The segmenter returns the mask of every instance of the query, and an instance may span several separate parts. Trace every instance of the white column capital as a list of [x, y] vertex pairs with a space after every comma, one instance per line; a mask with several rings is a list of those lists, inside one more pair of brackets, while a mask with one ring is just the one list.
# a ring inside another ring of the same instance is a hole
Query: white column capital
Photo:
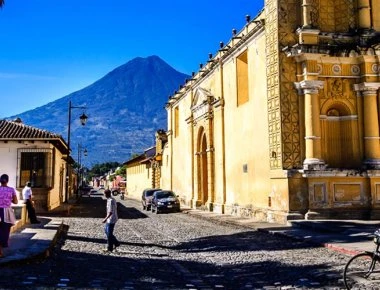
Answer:
[[371, 95], [376, 94], [380, 87], [380, 82], [362, 82], [364, 83], [354, 84], [354, 90], [358, 92], [363, 92], [363, 95], [365, 92], [365, 95]]
[[298, 91], [299, 94], [303, 94], [307, 93], [312, 94], [317, 94], [320, 89], [323, 89], [324, 85], [324, 81], [314, 80], [304, 80], [300, 82], [295, 82], [295, 87]]

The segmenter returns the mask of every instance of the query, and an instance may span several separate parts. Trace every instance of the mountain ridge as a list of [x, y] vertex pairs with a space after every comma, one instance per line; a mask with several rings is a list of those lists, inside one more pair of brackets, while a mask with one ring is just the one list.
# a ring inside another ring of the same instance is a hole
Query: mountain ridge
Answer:
[[[73, 158], [77, 160], [76, 155], [79, 144], [89, 152], [86, 161], [89, 166], [98, 163], [117, 161], [122, 162], [128, 159], [132, 153], [140, 153], [145, 149], [154, 145], [154, 132], [159, 129], [166, 129], [167, 116], [164, 107], [168, 98], [189, 76], [177, 71], [158, 56], [154, 55], [145, 58], [137, 57], [112, 70], [96, 81], [80, 90], [74, 92], [44, 105], [10, 117], [12, 119], [19, 117], [26, 124], [60, 134], [67, 141], [69, 101], [72, 101], [71, 117], [70, 144]], [[78, 118], [84, 112], [89, 117], [86, 126], [80, 126]], [[76, 107], [86, 107], [85, 111]]]

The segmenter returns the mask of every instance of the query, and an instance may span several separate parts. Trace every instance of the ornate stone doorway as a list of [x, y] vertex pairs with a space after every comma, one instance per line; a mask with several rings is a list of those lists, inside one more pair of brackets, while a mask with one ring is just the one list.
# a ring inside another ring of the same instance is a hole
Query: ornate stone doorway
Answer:
[[198, 199], [202, 206], [206, 205], [208, 201], [208, 171], [207, 148], [207, 137], [202, 126], [199, 131], [197, 144], [198, 144], [197, 156], [198, 156], [197, 160], [198, 176], [197, 175], [198, 183]]

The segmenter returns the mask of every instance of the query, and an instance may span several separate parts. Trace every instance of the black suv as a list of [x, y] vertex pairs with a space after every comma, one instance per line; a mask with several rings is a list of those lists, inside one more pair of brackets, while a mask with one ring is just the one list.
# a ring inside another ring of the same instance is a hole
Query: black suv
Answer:
[[154, 192], [162, 190], [158, 188], [153, 189], [149, 188], [150, 189], [145, 189], [142, 194], [141, 202], [142, 204], [143, 210], [150, 210], [152, 199]]

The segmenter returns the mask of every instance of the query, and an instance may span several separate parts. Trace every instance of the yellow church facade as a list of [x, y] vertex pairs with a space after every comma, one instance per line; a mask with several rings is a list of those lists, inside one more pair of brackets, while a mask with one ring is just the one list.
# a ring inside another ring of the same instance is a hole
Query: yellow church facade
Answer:
[[220, 47], [170, 98], [167, 104], [168, 122], [167, 140], [161, 154], [161, 187], [174, 190], [188, 206], [216, 212], [247, 216], [260, 220], [283, 222], [297, 218], [338, 218], [343, 217], [380, 218], [380, 133], [379, 129], [380, 111], [379, 91], [380, 85], [379, 69], [380, 47], [380, 1], [357, 0], [266, 0], [263, 10], [254, 20], [247, 17], [246, 25], [239, 31], [233, 30], [228, 44], [220, 43]]

